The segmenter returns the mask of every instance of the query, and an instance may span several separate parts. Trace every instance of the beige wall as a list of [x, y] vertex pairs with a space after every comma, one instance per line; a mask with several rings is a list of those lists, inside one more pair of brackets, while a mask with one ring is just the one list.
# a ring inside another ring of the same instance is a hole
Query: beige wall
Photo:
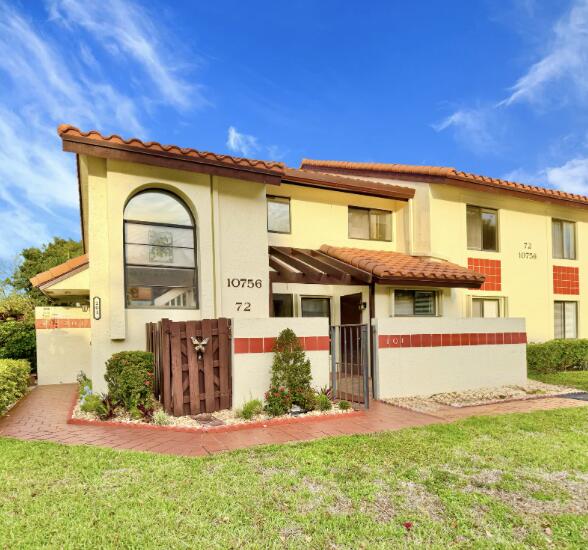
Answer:
[[[543, 341], [554, 337], [553, 302], [558, 299], [578, 301], [579, 337], [588, 337], [588, 309], [581, 298], [588, 293], [588, 270], [583, 268], [583, 261], [588, 255], [588, 211], [579, 208], [567, 207], [539, 201], [518, 199], [499, 192], [493, 193], [472, 191], [447, 185], [434, 185], [432, 189], [432, 202], [431, 219], [434, 228], [432, 246], [435, 255], [466, 266], [468, 257], [500, 260], [502, 268], [502, 291], [458, 291], [460, 302], [460, 316], [468, 315], [468, 299], [473, 296], [498, 296], [506, 298], [509, 317], [526, 317], [529, 339], [533, 341]], [[467, 250], [466, 209], [467, 204], [498, 209], [499, 252], [490, 252]], [[552, 259], [551, 218], [560, 218], [576, 222], [577, 238], [577, 260]], [[553, 294], [553, 265], [580, 267], [580, 294], [564, 296]], [[536, 259], [526, 259], [519, 257], [519, 253], [529, 251], [536, 254]], [[530, 243], [531, 249], [525, 247], [525, 243]]]
[[[273, 353], [233, 353], [232, 375], [233, 387], [233, 407], [239, 407], [245, 402], [254, 398], [263, 399], [265, 393], [269, 388]], [[329, 326], [326, 318], [272, 318], [270, 319], [235, 319], [232, 328], [233, 339], [240, 338], [276, 338], [282, 330], [288, 328], [292, 329], [298, 337], [317, 336], [329, 336]], [[329, 384], [330, 367], [328, 350], [321, 351], [307, 351], [306, 354], [311, 363], [312, 375], [312, 386], [318, 389]]]
[[[378, 351], [377, 368], [377, 397], [384, 398], [423, 395], [488, 387], [525, 384], [526, 378], [526, 345], [519, 344], [431, 347], [380, 347]], [[525, 333], [525, 323], [523, 319], [503, 319], [390, 318], [376, 320], [377, 337], [384, 335], [489, 333]]]
[[[395, 250], [404, 251], [407, 246], [406, 222], [407, 210], [407, 202], [326, 190], [284, 184], [280, 186], [267, 186], [267, 195], [290, 197], [291, 219], [291, 234], [269, 233], [269, 244], [276, 246], [290, 246], [317, 249], [323, 244], [381, 250]], [[391, 211], [393, 228], [392, 241], [374, 241], [359, 239], [349, 239], [348, 234], [348, 206], [380, 209]]]
[[90, 353], [90, 328], [83, 326], [88, 324], [90, 314], [80, 308], [70, 307], [36, 307], [35, 312], [36, 325], [37, 363], [38, 384], [42, 385], [66, 383], [72, 383], [76, 381], [76, 377], [80, 371], [84, 371], [86, 375], [91, 376]]
[[[101, 319], [92, 322], [92, 347], [91, 358], [94, 384], [99, 391], [105, 391], [104, 373], [105, 361], [114, 353], [122, 350], [145, 349], [145, 322], [169, 318], [173, 320], [212, 318], [223, 316], [234, 318], [267, 315], [269, 306], [267, 242], [265, 207], [265, 186], [261, 184], [136, 164], [85, 157], [81, 157], [81, 173], [87, 175], [82, 187], [87, 190], [88, 228], [86, 245], [91, 258], [89, 271], [91, 298], [100, 297], [102, 308]], [[126, 309], [124, 285], [123, 216], [125, 203], [136, 193], [147, 188], [159, 188], [169, 190], [182, 198], [193, 214], [197, 225], [197, 248], [199, 308], [195, 310], [169, 309]], [[261, 288], [228, 288], [227, 278], [249, 278], [261, 280]], [[238, 310], [237, 301], [244, 303]]]

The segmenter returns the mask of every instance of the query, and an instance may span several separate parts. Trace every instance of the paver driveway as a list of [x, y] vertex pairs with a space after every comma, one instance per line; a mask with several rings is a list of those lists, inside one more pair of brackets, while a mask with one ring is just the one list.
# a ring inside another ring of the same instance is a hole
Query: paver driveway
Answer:
[[77, 389], [77, 385], [51, 385], [37, 387], [5, 416], [0, 419], [0, 436], [29, 440], [45, 440], [67, 444], [85, 444], [116, 448], [195, 456], [256, 445], [308, 440], [328, 436], [369, 433], [451, 421], [473, 415], [531, 411], [565, 407], [588, 406], [588, 402], [555, 398], [515, 402], [453, 410], [434, 415], [418, 413], [378, 402], [372, 402], [369, 411], [357, 416], [321, 419], [311, 422], [281, 424], [215, 433], [181, 432], [166, 430], [148, 430], [125, 427], [74, 425], [66, 423]]

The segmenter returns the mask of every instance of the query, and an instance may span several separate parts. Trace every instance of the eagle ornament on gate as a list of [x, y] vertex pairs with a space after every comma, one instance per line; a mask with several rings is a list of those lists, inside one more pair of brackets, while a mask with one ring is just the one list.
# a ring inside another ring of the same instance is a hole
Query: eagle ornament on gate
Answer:
[[206, 347], [209, 341], [209, 338], [204, 338], [200, 340], [199, 339], [195, 337], [191, 337], [191, 340], [195, 350], [197, 354], [198, 359], [202, 359], [204, 353], [206, 349]]

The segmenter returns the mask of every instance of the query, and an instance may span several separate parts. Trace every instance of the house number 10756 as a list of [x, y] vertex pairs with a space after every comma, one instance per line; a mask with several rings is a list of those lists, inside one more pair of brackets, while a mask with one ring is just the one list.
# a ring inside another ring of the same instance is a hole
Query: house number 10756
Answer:
[[235, 288], [262, 288], [262, 279], [240, 278], [227, 278], [227, 286]]

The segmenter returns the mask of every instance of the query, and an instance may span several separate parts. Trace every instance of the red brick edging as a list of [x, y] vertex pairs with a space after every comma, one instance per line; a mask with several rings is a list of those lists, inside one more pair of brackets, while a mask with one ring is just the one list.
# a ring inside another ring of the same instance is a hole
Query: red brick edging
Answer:
[[302, 423], [307, 423], [316, 421], [329, 420], [343, 417], [353, 417], [365, 415], [365, 410], [353, 410], [342, 415], [338, 414], [297, 417], [292, 417], [272, 418], [268, 420], [229, 425], [197, 428], [193, 427], [171, 426], [162, 426], [150, 424], [132, 423], [81, 419], [73, 418], [73, 413], [78, 401], [78, 397], [76, 393], [68, 415], [67, 424], [78, 425], [85, 425], [103, 427], [110, 427], [157, 430], [180, 432], [198, 433], [225, 432], [238, 431], [251, 428], [263, 428], [275, 425]]

